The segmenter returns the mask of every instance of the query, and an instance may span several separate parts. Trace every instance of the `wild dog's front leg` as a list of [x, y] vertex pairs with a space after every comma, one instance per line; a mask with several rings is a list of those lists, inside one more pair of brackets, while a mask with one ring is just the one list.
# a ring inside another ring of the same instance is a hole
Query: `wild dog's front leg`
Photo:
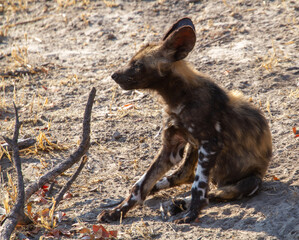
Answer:
[[208, 205], [207, 190], [208, 192], [208, 182], [210, 169], [214, 166], [216, 159], [217, 154], [219, 153], [220, 149], [217, 139], [212, 139], [210, 140], [206, 140], [202, 141], [202, 144], [198, 151], [198, 161], [197, 168], [194, 181], [192, 186], [191, 193], [191, 198], [192, 196], [190, 207], [188, 211], [183, 218], [175, 220], [176, 223], [189, 223], [195, 220], [198, 216], [200, 212], [204, 207]]
[[189, 144], [187, 144], [187, 152], [191, 151], [190, 152], [186, 157], [183, 164], [180, 167], [180, 168], [175, 171], [172, 175], [164, 177], [161, 180], [157, 182], [151, 191], [151, 195], [163, 189], [171, 188], [177, 186], [184, 184], [191, 183], [194, 181], [195, 173], [194, 168], [195, 170], [198, 160], [198, 152], [197, 148], [194, 147]]
[[127, 212], [137, 204], [141, 204], [149, 193], [155, 184], [174, 164], [171, 160], [170, 156], [172, 156], [172, 150], [165, 144], [160, 151], [154, 162], [150, 167], [146, 173], [136, 182], [130, 192], [129, 197], [124, 200], [120, 205], [115, 208], [111, 210], [105, 210], [100, 214], [98, 216], [98, 221], [103, 222], [109, 222], [119, 220], [122, 215], [124, 217]]
[[130, 195], [119, 205], [113, 209], [111, 210], [105, 210], [100, 213], [97, 218], [99, 222], [108, 222], [120, 220], [122, 216], [124, 217], [126, 213], [138, 203], [142, 203], [142, 199], [141, 192], [142, 191], [141, 186], [143, 182], [146, 178], [146, 174], [140, 178], [138, 182], [136, 182], [130, 192]]

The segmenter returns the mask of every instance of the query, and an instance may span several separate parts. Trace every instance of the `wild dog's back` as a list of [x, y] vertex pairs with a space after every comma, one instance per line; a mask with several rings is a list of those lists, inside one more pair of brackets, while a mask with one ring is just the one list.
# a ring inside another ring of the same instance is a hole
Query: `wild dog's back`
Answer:
[[[221, 151], [217, 157], [214, 167], [212, 168], [210, 177], [214, 183], [220, 186], [236, 183], [240, 180], [249, 176], [255, 176], [261, 181], [265, 174], [269, 164], [272, 154], [272, 142], [270, 130], [267, 121], [260, 110], [247, 101], [241, 92], [237, 91], [226, 92], [207, 76], [194, 69], [185, 61], [180, 61], [173, 64], [172, 72], [185, 81], [181, 88], [188, 89], [188, 94], [181, 100], [192, 104], [192, 108], [185, 104], [183, 109], [181, 104], [178, 108], [180, 112], [176, 109], [169, 110], [170, 113], [174, 113], [181, 116], [178, 117], [197, 139], [205, 140], [214, 131], [218, 133], [223, 146]], [[241, 194], [237, 193], [228, 197], [231, 199], [239, 198]], [[212, 121], [214, 129], [208, 128]], [[188, 127], [196, 122], [196, 126]]]

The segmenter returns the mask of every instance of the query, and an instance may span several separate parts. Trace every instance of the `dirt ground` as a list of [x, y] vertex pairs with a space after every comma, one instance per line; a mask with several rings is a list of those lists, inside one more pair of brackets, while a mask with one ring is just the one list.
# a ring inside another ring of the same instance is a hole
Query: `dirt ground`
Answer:
[[[234, 0], [170, 1], [165, 0], [141, 1], [46, 1], [5, 1], [0, 3], [0, 135], [12, 136], [14, 124], [14, 112], [12, 102], [16, 102], [23, 125], [19, 136], [35, 138], [42, 132], [51, 140], [67, 146], [69, 150], [44, 152], [40, 151], [36, 154], [23, 155], [23, 172], [26, 184], [36, 179], [42, 173], [63, 160], [77, 148], [81, 133], [83, 114], [88, 95], [92, 87], [96, 88], [97, 94], [93, 109], [91, 129], [91, 146], [88, 154], [89, 162], [69, 192], [74, 196], [62, 202], [59, 207], [66, 215], [57, 226], [62, 229], [71, 230], [78, 221], [90, 228], [96, 223], [96, 217], [101, 211], [104, 204], [109, 204], [127, 195], [130, 188], [148, 167], [159, 149], [163, 106], [148, 92], [123, 90], [109, 77], [113, 72], [125, 64], [143, 44], [161, 39], [164, 33], [177, 19], [187, 16], [193, 20], [197, 31], [197, 44], [187, 59], [198, 69], [210, 75], [222, 87], [229, 90], [235, 89], [243, 92], [247, 99], [263, 111], [269, 123], [273, 139], [273, 158], [261, 190], [256, 196], [238, 201], [223, 203], [212, 203], [202, 211], [199, 223], [178, 225], [161, 219], [160, 203], [165, 204], [191, 190], [189, 185], [161, 192], [150, 198], [143, 205], [132, 210], [123, 221], [103, 225], [108, 230], [118, 230], [118, 239], [299, 239], [299, 183], [298, 140], [293, 131], [294, 126], [299, 129], [299, 2], [295, 0], [275, 1]], [[0, 206], [2, 210], [8, 184], [7, 172], [15, 176], [12, 165], [5, 155], [0, 161], [1, 173]], [[82, 235], [75, 231], [70, 235], [61, 235], [60, 239], [79, 239]], [[57, 179], [55, 190], [64, 185], [69, 173]], [[44, 228], [28, 239], [37, 239], [48, 232]], [[45, 207], [40, 203], [33, 203], [34, 212]], [[23, 228], [16, 231], [27, 233]]]

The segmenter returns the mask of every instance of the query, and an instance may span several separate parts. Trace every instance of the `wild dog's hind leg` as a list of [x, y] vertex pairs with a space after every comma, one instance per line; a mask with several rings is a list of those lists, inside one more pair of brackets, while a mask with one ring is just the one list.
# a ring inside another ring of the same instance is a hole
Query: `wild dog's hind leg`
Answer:
[[189, 144], [187, 144], [186, 150], [188, 155], [186, 157], [184, 162], [177, 171], [175, 171], [172, 175], [164, 177], [159, 181], [156, 183], [151, 192], [151, 194], [153, 194], [163, 189], [165, 189], [177, 186], [184, 184], [192, 183], [194, 181], [195, 173], [195, 169], [198, 158], [198, 150], [193, 147]]
[[239, 199], [243, 197], [251, 196], [255, 193], [256, 193], [262, 183], [262, 181], [261, 177], [254, 175], [247, 177], [240, 180], [237, 183], [228, 185], [222, 186], [215, 190], [211, 191], [208, 195], [210, 200], [213, 201], [222, 201]]

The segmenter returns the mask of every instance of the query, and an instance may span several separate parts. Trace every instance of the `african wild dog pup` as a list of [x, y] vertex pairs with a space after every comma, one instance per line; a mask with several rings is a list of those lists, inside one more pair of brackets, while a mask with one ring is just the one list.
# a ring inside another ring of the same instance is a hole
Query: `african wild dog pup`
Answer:
[[[241, 95], [225, 91], [214, 83], [210, 78], [192, 68], [184, 59], [193, 48], [196, 41], [195, 27], [189, 18], [183, 18], [174, 24], [166, 34], [161, 42], [149, 44], [144, 47], [134, 56], [126, 67], [114, 73], [111, 77], [124, 89], [148, 89], [156, 91], [165, 101], [165, 111], [164, 128], [162, 136], [162, 146], [153, 163], [147, 171], [135, 184], [131, 190], [130, 195], [118, 206], [111, 210], [104, 211], [97, 217], [100, 222], [108, 222], [118, 220], [137, 204], [141, 204], [147, 196], [160, 190], [192, 182], [190, 207], [182, 219], [175, 220], [179, 223], [186, 223], [195, 220], [198, 216], [202, 208], [208, 204], [208, 199], [225, 200], [230, 200], [253, 195], [259, 188], [268, 166], [272, 154], [271, 136], [267, 122], [261, 112], [242, 99]], [[163, 177], [166, 172], [181, 161], [182, 165], [172, 175]], [[210, 181], [219, 187], [214, 191], [208, 192], [208, 186]]]

